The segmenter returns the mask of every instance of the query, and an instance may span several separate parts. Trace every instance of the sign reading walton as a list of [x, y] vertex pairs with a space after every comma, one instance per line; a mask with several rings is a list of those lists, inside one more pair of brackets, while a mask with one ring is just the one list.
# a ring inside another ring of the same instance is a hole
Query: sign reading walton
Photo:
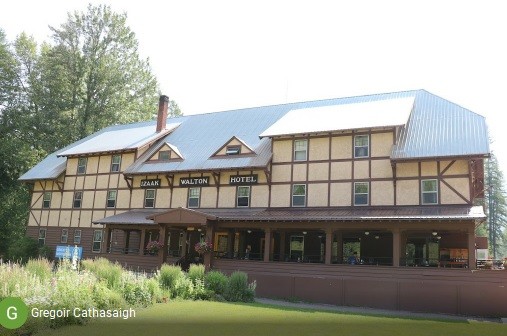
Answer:
[[204, 177], [192, 178], [180, 178], [180, 186], [192, 186], [190, 187], [199, 186], [209, 186], [209, 176], [202, 176]]
[[253, 174], [251, 175], [242, 175], [230, 176], [230, 179], [229, 184], [232, 185], [248, 185], [257, 184], [258, 182], [258, 176], [257, 174]]
[[161, 179], [143, 179], [145, 180], [141, 180], [140, 187], [143, 188], [160, 188], [161, 186]]

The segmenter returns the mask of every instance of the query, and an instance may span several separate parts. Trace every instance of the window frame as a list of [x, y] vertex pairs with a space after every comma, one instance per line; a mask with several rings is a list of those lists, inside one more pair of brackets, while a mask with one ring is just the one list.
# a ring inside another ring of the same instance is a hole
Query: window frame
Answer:
[[[304, 207], [306, 206], [307, 198], [307, 185], [305, 184], [292, 184], [291, 193], [291, 206], [294, 207]], [[295, 195], [295, 188], [299, 186], [303, 186], [304, 188], [304, 195]], [[303, 197], [303, 204], [301, 205], [295, 205], [294, 198], [295, 197]]]
[[[156, 193], [156, 189], [145, 189], [144, 202], [144, 208], [153, 208], [155, 207]], [[148, 192], [152, 192], [151, 191], [153, 192], [153, 197], [148, 198]], [[147, 205], [148, 200], [152, 200], [153, 204], [150, 206]]]
[[[370, 202], [369, 203], [370, 189], [370, 183], [368, 182], [354, 182], [354, 188], [353, 193], [354, 197], [354, 206], [368, 206]], [[356, 186], [361, 184], [362, 185], [366, 185], [367, 187], [367, 192], [365, 193], [360, 193], [356, 192]], [[359, 196], [360, 195], [366, 195], [366, 203], [357, 203], [357, 196]]]
[[228, 145], [230, 146], [226, 146], [226, 150], [225, 154], [228, 155], [237, 155], [241, 154], [241, 145]]
[[[187, 201], [187, 207], [190, 208], [199, 208], [200, 206], [201, 188], [199, 187], [194, 187], [192, 188], [188, 188]], [[193, 190], [197, 190], [198, 192], [198, 196], [196, 197], [191, 195], [191, 191]], [[191, 205], [191, 199], [197, 199], [197, 205]]]
[[[169, 150], [165, 150], [163, 151], [159, 151], [158, 154], [158, 160], [163, 161], [169, 161], [171, 158], [171, 151]], [[167, 154], [167, 158], [162, 158], [162, 155], [164, 155]]]
[[[358, 134], [360, 135], [355, 135], [353, 139], [354, 143], [354, 158], [366, 158], [370, 157], [370, 136], [366, 134]], [[359, 138], [359, 137], [368, 139], [367, 140], [367, 145], [362, 145], [360, 146], [356, 145], [356, 139]], [[362, 155], [362, 156], [357, 155], [357, 149], [363, 148], [366, 147], [366, 155]]]
[[[251, 186], [237, 186], [236, 197], [236, 207], [238, 207], [245, 208], [250, 207], [251, 189]], [[240, 189], [245, 189], [248, 188], [248, 195], [246, 196], [240, 196]], [[244, 199], [245, 197], [246, 199], [246, 205], [240, 205], [240, 198]]]
[[[92, 244], [92, 252], [95, 253], [100, 253], [102, 248], [103, 236], [103, 230], [95, 230], [93, 231]], [[99, 232], [100, 232], [100, 240], [96, 240], [96, 233]], [[95, 249], [95, 245], [98, 243], [98, 250]]]
[[[82, 175], [86, 174], [87, 164], [87, 157], [80, 157], [78, 158], [77, 169], [77, 175]], [[81, 163], [81, 161], [84, 161], [84, 164]]]
[[[74, 191], [73, 202], [73, 204], [72, 205], [74, 209], [82, 208], [83, 195], [83, 191]], [[77, 205], [76, 201], [80, 203]], [[80, 197], [76, 197], [79, 195], [80, 195]]]
[[[106, 208], [116, 208], [117, 198], [117, 190], [108, 190], [106, 196]], [[114, 193], [114, 199], [110, 199], [110, 193]], [[112, 202], [112, 205], [110, 205], [110, 202]]]
[[[110, 171], [113, 172], [120, 172], [121, 166], [121, 158], [122, 160], [121, 154], [114, 154], [116, 155], [112, 155], [111, 160], [111, 166]], [[115, 158], [118, 158], [118, 162], [115, 162]], [[115, 168], [116, 166], [116, 170]]]
[[[47, 209], [51, 208], [52, 191], [45, 191], [43, 194], [43, 198], [42, 207], [43, 209]], [[49, 195], [49, 199], [46, 199], [46, 196]]]
[[47, 236], [47, 229], [45, 228], [39, 228], [38, 241], [39, 246], [43, 246], [45, 245], [45, 241]]
[[[61, 243], [67, 244], [68, 240], [68, 230], [67, 228], [63, 228], [61, 231], [61, 235], [60, 242]], [[65, 236], [65, 240], [64, 238]]]
[[[294, 139], [293, 145], [294, 147], [293, 154], [294, 158], [293, 161], [301, 162], [309, 160], [308, 159], [308, 139]], [[297, 149], [297, 143], [300, 143], [298, 142], [303, 142], [305, 143], [304, 150], [302, 149]], [[297, 159], [297, 153], [299, 152], [303, 152], [305, 153], [304, 158]]]
[[[432, 178], [434, 179], [425, 179], [421, 180], [420, 189], [421, 187], [421, 204], [424, 205], [436, 205], [438, 204], [439, 186], [438, 179]], [[424, 188], [424, 183], [429, 181], [434, 181], [435, 183], [435, 190], [429, 191], [425, 191]], [[426, 202], [425, 201], [425, 197], [424, 199], [425, 194], [435, 194], [435, 202], [430, 203]]]
[[82, 230], [78, 229], [74, 230], [73, 240], [73, 244], [81, 244], [82, 234]]

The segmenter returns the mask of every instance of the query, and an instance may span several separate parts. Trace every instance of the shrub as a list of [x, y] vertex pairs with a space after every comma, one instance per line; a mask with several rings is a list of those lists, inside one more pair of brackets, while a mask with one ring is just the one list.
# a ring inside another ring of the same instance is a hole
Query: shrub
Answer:
[[90, 259], [82, 261], [82, 265], [84, 269], [88, 270], [94, 274], [100, 280], [105, 280], [108, 288], [112, 289], [120, 287], [121, 278], [123, 269], [119, 264], [113, 264], [108, 260], [104, 258], [99, 258], [92, 260]]
[[128, 304], [134, 306], [147, 306], [153, 302], [152, 294], [150, 288], [147, 283], [148, 278], [144, 275], [137, 275], [131, 272], [123, 271], [121, 277], [121, 285], [120, 289], [123, 297]]
[[97, 308], [102, 309], [111, 309], [122, 308], [126, 307], [126, 303], [122, 296], [119, 292], [115, 290], [109, 289], [105, 281], [101, 281], [96, 283], [93, 289], [93, 300], [95, 303]]
[[157, 276], [159, 282], [161, 287], [170, 291], [171, 293], [175, 289], [178, 279], [183, 278], [184, 274], [179, 266], [175, 266], [171, 265], [163, 264]]
[[196, 284], [198, 280], [202, 282], [204, 281], [205, 273], [205, 269], [204, 265], [200, 264], [192, 264], [189, 269], [188, 272], [188, 276], [194, 285]]
[[39, 247], [38, 252], [38, 257], [40, 258], [44, 258], [50, 260], [54, 257], [54, 250], [48, 246], [46, 245]]
[[173, 290], [171, 291], [172, 297], [176, 298], [187, 299], [192, 299], [194, 296], [194, 286], [191, 280], [187, 277], [183, 275], [183, 276], [180, 277], [176, 279]]
[[227, 287], [228, 279], [226, 275], [218, 271], [210, 271], [205, 275], [205, 279], [204, 284], [206, 289], [213, 291], [216, 295], [220, 295], [223, 296]]
[[38, 259], [31, 259], [26, 263], [25, 268], [27, 272], [36, 276], [42, 281], [46, 281], [52, 277], [53, 269], [53, 263], [46, 259], [40, 258]]
[[255, 282], [248, 284], [248, 278], [246, 273], [238, 271], [232, 273], [228, 281], [227, 286], [225, 293], [225, 298], [227, 301], [242, 302], [253, 302], [255, 295], [255, 289], [256, 285]]
[[38, 242], [36, 239], [24, 236], [15, 242], [9, 247], [7, 255], [9, 260], [17, 262], [24, 263], [31, 259], [38, 257], [39, 247]]

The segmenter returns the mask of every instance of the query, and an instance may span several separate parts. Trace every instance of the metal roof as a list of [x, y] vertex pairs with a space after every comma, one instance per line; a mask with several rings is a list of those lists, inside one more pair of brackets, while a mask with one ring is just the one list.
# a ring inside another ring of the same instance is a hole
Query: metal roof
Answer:
[[[266, 167], [272, 156], [270, 134], [318, 131], [355, 127], [366, 128], [383, 125], [402, 125], [391, 158], [395, 160], [416, 159], [434, 157], [489, 156], [489, 142], [486, 123], [483, 117], [446, 100], [422, 90], [418, 90], [292, 103], [186, 116], [168, 119], [168, 127], [174, 130], [159, 140], [125, 170], [125, 174], [143, 174], [168, 172], [259, 168]], [[83, 154], [106, 150], [125, 150], [156, 139], [155, 121], [109, 127], [52, 154], [21, 177], [20, 180], [53, 179], [65, 170], [65, 158], [59, 158], [55, 156]], [[229, 141], [234, 136], [243, 140], [256, 154], [249, 156], [227, 156], [219, 158], [211, 157], [214, 153]], [[166, 142], [177, 148], [184, 160], [163, 162], [146, 162], [158, 149], [161, 142]], [[336, 122], [345, 111], [358, 115], [355, 121], [362, 120], [362, 124], [341, 124]], [[382, 111], [379, 115], [386, 116], [385, 120], [379, 119], [373, 124], [368, 116], [376, 113], [368, 111]], [[286, 128], [289, 124], [296, 129], [273, 132], [278, 126]], [[306, 127], [312, 119], [319, 119], [314, 128]], [[315, 114], [328, 115], [333, 124], [323, 117], [315, 118]], [[305, 116], [298, 125], [294, 119], [300, 114]], [[411, 112], [407, 123], [401, 121], [406, 118], [411, 106]], [[378, 107], [371, 110], [367, 107]], [[282, 121], [288, 120], [288, 124]]]
[[267, 137], [298, 134], [305, 134], [344, 130], [348, 130], [406, 125], [414, 104], [414, 97], [404, 97], [384, 100], [372, 101], [361, 101], [338, 105], [319, 107], [296, 109], [290, 111], [260, 135], [262, 137]]
[[[471, 206], [467, 205], [459, 206], [433, 206], [427, 207], [415, 206], [393, 207], [358, 208], [274, 208], [266, 209], [262, 208], [256, 209], [217, 208], [207, 209], [196, 209], [201, 213], [216, 217], [218, 221], [287, 221], [294, 222], [317, 221], [381, 221], [444, 220], [481, 220], [486, 218], [482, 206]], [[96, 224], [154, 224], [153, 220], [146, 218], [168, 210], [158, 209], [148, 210], [134, 210], [93, 221]]]

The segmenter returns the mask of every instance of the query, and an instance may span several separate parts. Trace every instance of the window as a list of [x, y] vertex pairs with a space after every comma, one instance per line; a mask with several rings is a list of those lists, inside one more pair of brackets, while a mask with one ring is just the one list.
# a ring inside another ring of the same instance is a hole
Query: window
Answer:
[[113, 155], [112, 157], [111, 168], [111, 172], [118, 172], [120, 171], [121, 159], [121, 155], [117, 154], [119, 155]]
[[46, 230], [45, 228], [41, 228], [40, 230], [39, 228], [39, 235], [38, 240], [39, 246], [41, 246], [45, 245], [46, 234]]
[[73, 208], [81, 208], [83, 193], [82, 191], [76, 191], [74, 194], [73, 204]]
[[188, 193], [188, 207], [191, 208], [197, 208], [199, 207], [200, 195], [200, 188], [189, 188]]
[[116, 204], [117, 191], [116, 190], [112, 190], [107, 192], [107, 205], [106, 203], [107, 208], [114, 208]]
[[248, 207], [249, 205], [250, 191], [250, 186], [238, 186], [237, 189], [237, 207]]
[[236, 155], [240, 154], [241, 150], [241, 146], [234, 145], [236, 146], [227, 146], [226, 151], [226, 155]]
[[366, 182], [355, 182], [354, 185], [354, 205], [368, 205], [369, 188], [369, 184]]
[[306, 202], [306, 185], [302, 184], [294, 184], [292, 190], [292, 206], [295, 207], [301, 207], [305, 206]]
[[169, 151], [160, 151], [158, 154], [158, 159], [164, 161], [170, 160], [171, 154], [170, 156], [171, 152]]
[[93, 239], [92, 252], [101, 252], [101, 247], [103, 232], [102, 230], [94, 230]]
[[52, 192], [44, 192], [43, 197], [43, 208], [50, 208], [51, 202]]
[[368, 157], [369, 155], [369, 139], [368, 135], [356, 135], [354, 138], [354, 157], [357, 158]]
[[80, 158], [79, 157], [78, 162], [77, 174], [85, 174], [86, 172], [86, 170], [87, 158]]
[[68, 229], [62, 229], [61, 234], [61, 243], [67, 243], [68, 239]]
[[436, 179], [433, 179], [429, 180], [422, 180], [421, 182], [422, 198], [422, 204], [437, 204], [438, 202], [438, 196], [437, 181]]
[[76, 244], [80, 244], [81, 242], [81, 230], [75, 230], [74, 233], [74, 238], [73, 243]]
[[294, 140], [294, 161], [306, 161], [307, 159], [307, 154], [308, 142], [305, 138], [305, 140]]
[[155, 203], [155, 189], [146, 189], [145, 192], [145, 200], [144, 204], [145, 208], [153, 208]]

